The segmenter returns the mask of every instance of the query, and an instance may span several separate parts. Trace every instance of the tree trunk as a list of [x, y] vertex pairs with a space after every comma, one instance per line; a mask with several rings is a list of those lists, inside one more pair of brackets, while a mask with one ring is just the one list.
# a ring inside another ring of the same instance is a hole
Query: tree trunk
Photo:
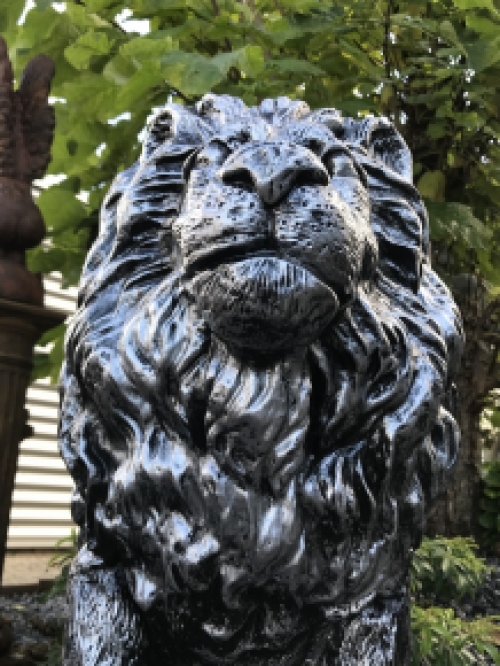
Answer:
[[498, 350], [498, 343], [492, 343], [492, 329], [499, 327], [496, 318], [500, 304], [499, 300], [485, 304], [485, 288], [472, 276], [460, 276], [454, 286], [454, 295], [461, 309], [466, 337], [466, 344], [457, 383], [458, 395], [458, 410], [456, 416], [462, 432], [461, 447], [448, 489], [430, 515], [426, 531], [429, 536], [477, 536], [478, 525], [480, 481], [482, 446], [479, 430], [480, 418], [485, 399], [490, 391], [499, 385], [500, 375], [497, 362]]
[[461, 379], [459, 383], [459, 410], [457, 415], [462, 434], [460, 452], [447, 490], [432, 512], [429, 518], [426, 531], [429, 536], [468, 536], [476, 534], [478, 513], [481, 457], [481, 444], [479, 434], [479, 422], [481, 410], [463, 399], [464, 392], [470, 392], [470, 387], [466, 386], [466, 381]]

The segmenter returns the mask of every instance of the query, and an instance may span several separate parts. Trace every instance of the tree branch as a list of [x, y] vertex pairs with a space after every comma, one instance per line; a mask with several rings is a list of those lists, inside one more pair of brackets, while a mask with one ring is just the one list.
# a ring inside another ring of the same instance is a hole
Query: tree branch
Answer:
[[368, 59], [374, 67], [379, 67], [380, 63], [375, 60], [363, 47], [361, 43], [358, 40], [354, 39], [352, 41], [354, 45], [358, 47], [358, 48]]
[[255, 0], [248, 0], [246, 3], [248, 6], [252, 11], [254, 15], [253, 17], [253, 21], [258, 25], [262, 27], [263, 23], [262, 16], [259, 11], [257, 7], [256, 8]]
[[392, 0], [387, 0], [387, 8], [385, 20], [385, 30], [383, 50], [385, 65], [385, 70], [387, 79], [391, 79], [390, 52], [390, 42], [391, 24], [392, 4]]
[[127, 34], [127, 31], [124, 30], [122, 26], [121, 26], [114, 20], [110, 21], [110, 22], [113, 26], [114, 27], [124, 34]]

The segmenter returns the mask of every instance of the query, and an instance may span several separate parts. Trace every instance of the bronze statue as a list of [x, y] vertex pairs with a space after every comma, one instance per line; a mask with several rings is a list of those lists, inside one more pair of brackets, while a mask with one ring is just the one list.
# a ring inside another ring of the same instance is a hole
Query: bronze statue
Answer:
[[37, 246], [45, 236], [45, 226], [40, 212], [33, 200], [31, 192], [33, 180], [43, 177], [50, 160], [50, 153], [55, 124], [54, 109], [48, 103], [49, 89], [56, 69], [51, 59], [41, 55], [30, 61], [23, 73], [18, 90], [13, 88], [13, 73], [5, 42], [0, 35], [0, 257], [0, 298], [37, 305], [43, 305], [43, 289], [41, 276], [30, 273], [25, 266], [25, 250]]
[[363, 666], [404, 666], [411, 656], [408, 599], [408, 572], [412, 551], [419, 543], [429, 507], [443, 488], [457, 453], [459, 434], [453, 415], [453, 382], [463, 342], [459, 315], [449, 292], [430, 267], [427, 214], [412, 180], [410, 151], [389, 121], [380, 118], [346, 119], [333, 109], [311, 111], [306, 104], [279, 97], [249, 109], [238, 99], [207, 94], [194, 108], [168, 104], [151, 121], [140, 160], [117, 178], [102, 207], [100, 234], [87, 260], [80, 286], [79, 307], [68, 332], [62, 382], [61, 453], [76, 483], [72, 512], [81, 529], [81, 548], [73, 565], [68, 590], [71, 616], [64, 647], [64, 666]]
[[65, 320], [65, 313], [44, 306], [44, 293], [41, 275], [29, 272], [26, 266], [25, 251], [38, 245], [45, 236], [45, 224], [32, 196], [33, 179], [43, 178], [49, 161], [55, 122], [53, 109], [49, 104], [50, 85], [55, 72], [54, 63], [48, 58], [39, 54], [28, 63], [19, 79], [19, 86], [14, 90], [14, 77], [6, 43], [0, 35], [0, 580], [3, 569], [13, 491], [20, 441], [32, 434], [32, 428], [27, 423], [28, 413], [25, 408], [25, 399], [33, 365], [33, 347], [42, 334]]

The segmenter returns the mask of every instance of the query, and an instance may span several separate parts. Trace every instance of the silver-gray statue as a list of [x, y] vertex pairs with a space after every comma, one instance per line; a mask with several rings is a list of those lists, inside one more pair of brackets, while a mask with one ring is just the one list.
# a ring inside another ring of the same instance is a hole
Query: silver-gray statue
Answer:
[[68, 590], [70, 617], [64, 644], [64, 666], [404, 666], [412, 656], [407, 575], [413, 549], [419, 544], [428, 509], [443, 488], [457, 454], [459, 434], [453, 415], [453, 383], [463, 343], [460, 318], [449, 292], [430, 267], [428, 219], [421, 198], [412, 183], [411, 153], [391, 123], [383, 118], [345, 119], [334, 108], [311, 111], [305, 103], [278, 97], [251, 109], [234, 97], [207, 95], [192, 109], [169, 103], [150, 121], [140, 160], [117, 178], [103, 205], [99, 236], [88, 257], [80, 285], [79, 308], [68, 331], [62, 380], [61, 453], [76, 485], [71, 509], [80, 529], [80, 550], [72, 566]]

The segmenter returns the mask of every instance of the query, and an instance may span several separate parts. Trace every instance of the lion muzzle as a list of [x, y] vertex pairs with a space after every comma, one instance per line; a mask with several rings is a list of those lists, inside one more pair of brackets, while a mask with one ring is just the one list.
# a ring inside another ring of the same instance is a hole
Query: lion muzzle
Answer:
[[193, 277], [192, 292], [213, 332], [232, 347], [266, 353], [289, 349], [296, 345], [307, 346], [355, 296], [362, 272], [367, 245], [374, 243], [365, 206], [356, 217], [342, 196], [330, 183], [327, 169], [318, 156], [307, 148], [284, 141], [254, 142], [229, 155], [220, 141], [213, 141], [193, 159], [186, 174], [187, 182], [181, 215], [174, 225], [174, 234], [180, 249], [181, 262], [188, 278]]

